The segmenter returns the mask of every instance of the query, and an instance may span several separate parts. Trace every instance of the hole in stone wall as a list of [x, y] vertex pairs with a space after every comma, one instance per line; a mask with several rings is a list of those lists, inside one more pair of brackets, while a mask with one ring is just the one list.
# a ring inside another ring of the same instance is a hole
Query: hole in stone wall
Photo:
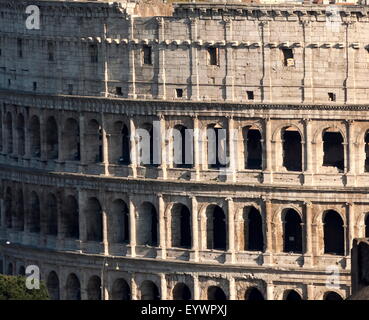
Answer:
[[331, 92], [329, 92], [328, 95], [328, 100], [331, 101], [336, 101], [336, 94]]
[[98, 61], [98, 48], [96, 44], [91, 44], [90, 46], [89, 44], [89, 48], [90, 62], [93, 63], [97, 63]]
[[250, 100], [254, 100], [254, 92], [252, 91], [247, 91], [247, 99]]
[[52, 62], [53, 60], [54, 62], [54, 43], [52, 41], [48, 41], [47, 44], [47, 51], [48, 61]]
[[121, 96], [123, 95], [122, 91], [122, 87], [116, 87], [116, 95]]
[[143, 64], [148, 65], [152, 65], [152, 48], [150, 46], [146, 45], [144, 45], [142, 49], [142, 60]]
[[208, 47], [207, 49], [208, 65], [218, 65], [218, 48], [214, 47]]
[[281, 48], [283, 55], [283, 60], [284, 66], [294, 66], [294, 57], [293, 50], [288, 48]]
[[160, 300], [160, 295], [158, 287], [151, 281], [147, 280], [145, 280], [141, 285], [141, 300]]
[[223, 301], [227, 300], [226, 296], [223, 290], [220, 288], [216, 286], [210, 286], [207, 291], [208, 296], [208, 300], [218, 300]]
[[207, 249], [226, 250], [226, 224], [224, 211], [218, 206], [214, 205], [207, 208]]
[[344, 153], [343, 138], [340, 132], [325, 131], [323, 134], [323, 166], [328, 166], [335, 167], [339, 169], [342, 173], [344, 169]]
[[183, 89], [178, 88], [174, 90], [176, 91], [176, 97], [178, 98], [182, 98], [183, 96]]
[[182, 283], [177, 283], [173, 289], [173, 300], [191, 300], [191, 292], [189, 288], [186, 284]]
[[367, 133], [365, 135], [365, 140], [364, 138], [365, 146], [365, 172], [369, 172], [369, 131], [367, 131]]
[[289, 127], [284, 129], [282, 134], [283, 152], [283, 166], [289, 171], [302, 171], [302, 155], [301, 136], [299, 132], [294, 128]]
[[285, 213], [284, 218], [284, 252], [302, 253], [302, 236], [301, 217], [296, 211], [292, 209], [288, 209]]
[[246, 207], [243, 214], [244, 224], [244, 239], [245, 241], [244, 246], [244, 250], [249, 251], [263, 251], [264, 247], [263, 232], [263, 228], [262, 219], [260, 213], [256, 208], [252, 207]]
[[260, 301], [265, 300], [263, 295], [262, 294], [257, 288], [253, 287], [253, 288], [248, 289], [245, 294], [245, 300], [252, 301]]
[[244, 128], [243, 131], [245, 146], [245, 152], [246, 156], [245, 169], [255, 169], [259, 170], [262, 169], [262, 145], [261, 140], [262, 138], [259, 129]]
[[344, 255], [344, 232], [343, 221], [340, 215], [336, 211], [330, 210], [324, 214], [324, 218], [323, 222], [324, 226], [324, 253], [329, 254]]
[[299, 293], [298, 294], [295, 290], [291, 290], [287, 293], [285, 301], [286, 300], [289, 301], [298, 301], [302, 300], [302, 299]]

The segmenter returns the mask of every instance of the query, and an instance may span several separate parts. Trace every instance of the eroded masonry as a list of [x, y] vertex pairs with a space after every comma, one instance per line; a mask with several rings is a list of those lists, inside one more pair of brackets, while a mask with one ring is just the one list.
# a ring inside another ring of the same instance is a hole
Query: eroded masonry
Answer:
[[[165, 13], [152, 16], [135, 2], [110, 3], [103, 1], [18, 1], [0, 0], [0, 136], [1, 272], [9, 274], [23, 274], [27, 265], [38, 265], [52, 297], [59, 299], [342, 299], [350, 294], [350, 251], [353, 238], [369, 236], [369, 106], [365, 104], [369, 101], [369, 6], [340, 5], [334, 15], [325, 5], [287, 4], [200, 3], [162, 4]], [[25, 28], [27, 5], [38, 5], [41, 15], [40, 30]], [[148, 132], [150, 150], [142, 151], [140, 130]], [[215, 137], [215, 161], [209, 162], [210, 147], [209, 132]], [[154, 146], [158, 147], [159, 163], [154, 162]], [[230, 160], [223, 164], [219, 156], [223, 151]], [[143, 154], [148, 155], [149, 162], [142, 163]], [[180, 144], [174, 144], [175, 137], [182, 139]], [[189, 128], [195, 134], [185, 135]]]

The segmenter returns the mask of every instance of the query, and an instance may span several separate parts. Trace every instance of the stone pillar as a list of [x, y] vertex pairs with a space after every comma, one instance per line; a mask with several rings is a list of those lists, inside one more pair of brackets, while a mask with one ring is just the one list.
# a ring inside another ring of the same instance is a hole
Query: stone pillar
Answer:
[[[86, 158], [86, 154], [85, 149], [86, 148], [85, 141], [85, 118], [83, 114], [81, 113], [79, 117], [79, 121], [80, 139], [80, 164], [83, 166], [87, 164]], [[81, 171], [83, 170], [81, 167]]]
[[137, 152], [136, 133], [136, 129], [134, 121], [132, 117], [132, 115], [130, 119], [129, 118], [130, 134], [130, 156], [131, 162], [130, 166], [131, 170], [131, 176], [134, 178], [138, 177], [137, 176]]
[[228, 235], [228, 249], [227, 260], [228, 258], [230, 263], [235, 263], [235, 234], [234, 213], [234, 203], [232, 198], [228, 198], [226, 199], [227, 203], [227, 218], [228, 229], [227, 227]]
[[266, 300], [274, 300], [274, 286], [272, 281], [268, 281], [267, 283], [266, 294]]
[[273, 100], [272, 80], [271, 73], [271, 48], [265, 44], [270, 43], [270, 27], [268, 21], [261, 21], [259, 23], [261, 39], [262, 62], [263, 66], [263, 73], [261, 81], [261, 102], [272, 102]]
[[132, 199], [130, 196], [129, 201], [129, 212], [130, 232], [130, 255], [131, 257], [135, 257], [136, 255], [136, 216], [135, 207]]
[[347, 234], [346, 255], [349, 256], [351, 255], [351, 250], [353, 243], [354, 238], [356, 238], [355, 231], [355, 215], [354, 204], [350, 202], [346, 204], [346, 213], [348, 226], [347, 230]]
[[63, 161], [65, 160], [64, 149], [64, 142], [63, 137], [65, 121], [64, 123], [64, 118], [61, 113], [57, 118], [58, 124], [58, 156], [57, 161]]
[[312, 150], [312, 144], [311, 123], [311, 119], [304, 119], [305, 129], [305, 168], [302, 169], [306, 172], [304, 172], [304, 184], [311, 185], [313, 184], [313, 166], [312, 155], [313, 157]]
[[131, 42], [134, 38], [134, 16], [132, 15], [130, 16], [129, 25], [129, 39], [130, 41], [127, 47], [128, 49], [129, 72], [129, 83], [130, 85], [128, 91], [128, 98], [135, 99], [137, 98], [136, 91], [136, 84], [135, 63], [135, 44]]
[[[13, 143], [13, 155], [19, 155], [18, 150], [19, 150], [18, 145], [19, 140], [17, 126], [17, 115], [15, 111], [16, 110], [13, 110], [12, 115], [12, 119], [13, 123], [12, 127]], [[40, 140], [42, 139], [42, 130], [41, 128], [40, 135], [41, 135]], [[41, 143], [41, 147], [42, 149], [42, 145]], [[41, 121], [40, 122], [41, 124]]]
[[[225, 80], [226, 98], [227, 101], [234, 101], [234, 79], [233, 72], [234, 74], [233, 59], [232, 54], [234, 49], [230, 46], [225, 46], [226, 72]], [[232, 34], [232, 20], [229, 18], [225, 18], [223, 19], [224, 23], [224, 28], [225, 38], [226, 42], [227, 42], [231, 41], [233, 37]]]
[[192, 261], [197, 262], [199, 261], [199, 240], [198, 219], [198, 204], [197, 200], [195, 196], [192, 196], [191, 199], [192, 209], [191, 207], [192, 215], [192, 248], [191, 257], [190, 257]]
[[[29, 116], [25, 115], [24, 114], [25, 128], [25, 154], [24, 158], [29, 160], [31, 157], [31, 151], [30, 132], [29, 128], [30, 124], [30, 121]], [[7, 137], [5, 127], [5, 120], [4, 118], [3, 133], [3, 139], [4, 143], [3, 144], [3, 148], [4, 152], [6, 152], [7, 144]]]
[[135, 280], [135, 273], [132, 273], [131, 276], [131, 299], [134, 300], [138, 300], [137, 293], [137, 284]]
[[40, 160], [43, 161], [47, 161], [47, 150], [46, 137], [46, 133], [45, 126], [46, 128], [44, 114], [42, 113], [41, 112], [39, 116], [40, 120]]
[[304, 265], [310, 266], [313, 264], [312, 255], [312, 236], [313, 238], [312, 229], [312, 203], [310, 202], [305, 202], [305, 223], [305, 233], [306, 245], [304, 257]]
[[107, 126], [105, 118], [103, 111], [101, 114], [102, 130], [102, 141], [103, 157], [104, 175], [109, 175], [109, 160], [108, 143]]
[[166, 45], [161, 45], [162, 41], [166, 40], [165, 39], [165, 30], [164, 26], [165, 26], [163, 17], [157, 17], [156, 20], [157, 20], [158, 28], [158, 38], [159, 44], [155, 47], [157, 47], [158, 59], [158, 70], [157, 83], [158, 91], [157, 89], [158, 94], [157, 98], [160, 99], [166, 99], [166, 83], [165, 60], [165, 55]]
[[85, 213], [85, 208], [84, 204], [85, 204], [87, 199], [86, 198], [82, 190], [79, 189], [78, 192], [78, 197], [79, 217], [79, 227], [80, 241], [82, 246], [83, 246], [83, 242], [86, 242], [87, 238], [87, 229]]
[[109, 254], [109, 250], [108, 231], [108, 222], [107, 211], [104, 203], [102, 210], [102, 219], [103, 237], [103, 251], [104, 255], [108, 255]]
[[233, 277], [232, 276], [229, 280], [229, 300], [237, 300], [236, 291], [236, 287], [235, 278]]
[[263, 182], [266, 183], [271, 183], [272, 181], [272, 146], [271, 141], [272, 137], [271, 128], [271, 122], [270, 118], [266, 118], [264, 122], [265, 124], [265, 141], [263, 150], [263, 154], [264, 162], [266, 158], [266, 166], [264, 163]]
[[63, 189], [59, 189], [56, 196], [57, 202], [57, 248], [61, 250], [64, 246], [65, 234], [65, 228], [63, 218], [63, 208], [64, 196]]
[[308, 283], [306, 288], [307, 292], [307, 295], [306, 300], [315, 300], [314, 293], [314, 287], [313, 283]]
[[354, 122], [352, 120], [348, 120], [347, 122], [346, 120], [347, 143], [347, 153], [345, 153], [345, 157], [347, 165], [346, 184], [350, 186], [355, 186], [356, 184], [356, 178], [355, 180], [356, 174], [355, 170], [356, 154], [354, 144], [353, 130], [352, 126]]
[[237, 170], [238, 166], [237, 155], [238, 157], [237, 148], [237, 133], [234, 128], [234, 120], [231, 116], [228, 119], [228, 128], [229, 150], [229, 171], [230, 177], [227, 176], [227, 180], [229, 179], [230, 181], [235, 182], [237, 181]]
[[201, 166], [200, 161], [200, 156], [199, 141], [201, 137], [200, 138], [199, 124], [199, 120], [197, 116], [196, 115], [193, 119], [194, 136], [193, 139], [194, 146], [193, 150], [194, 154], [193, 160], [194, 158], [194, 165], [195, 175], [193, 180], [199, 181], [200, 179], [200, 170]]
[[190, 30], [189, 31], [192, 43], [192, 45], [190, 47], [190, 59], [191, 87], [191, 100], [195, 100], [196, 101], [200, 100], [199, 74], [198, 53], [198, 49], [196, 45], [195, 46], [193, 42], [197, 40], [198, 39], [197, 24], [197, 19], [193, 18], [189, 18], [189, 26]]
[[159, 232], [160, 248], [158, 251], [158, 255], [157, 257], [162, 259], [166, 259], [166, 244], [165, 227], [166, 223], [165, 222], [165, 205], [164, 201], [163, 196], [162, 194], [158, 194], [158, 200], [159, 220]]
[[265, 227], [265, 244], [264, 263], [267, 264], [271, 264], [272, 260], [272, 250], [273, 252], [272, 243], [272, 231], [273, 233], [272, 226], [272, 203], [270, 199], [264, 198], [263, 201], [265, 214], [264, 215], [265, 219], [264, 223]]
[[160, 115], [160, 143], [161, 151], [160, 149], [161, 154], [161, 158], [160, 173], [159, 173], [162, 179], [167, 179], [167, 165], [168, 161], [167, 157], [166, 138], [166, 124], [165, 120], [164, 115]]
[[164, 273], [161, 273], [160, 275], [160, 279], [161, 295], [161, 300], [167, 300], [167, 283], [166, 278]]
[[193, 277], [193, 300], [200, 300], [200, 293], [199, 278], [197, 274], [194, 274]]

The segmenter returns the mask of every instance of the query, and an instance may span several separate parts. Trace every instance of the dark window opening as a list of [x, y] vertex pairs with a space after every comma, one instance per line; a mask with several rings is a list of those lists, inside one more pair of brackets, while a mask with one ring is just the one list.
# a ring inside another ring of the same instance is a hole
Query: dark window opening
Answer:
[[223, 290], [220, 288], [216, 286], [210, 286], [207, 291], [208, 295], [208, 300], [216, 300], [223, 301], [227, 300], [226, 296]]
[[39, 158], [40, 158], [41, 154], [41, 141], [40, 126], [40, 122], [37, 116], [33, 116], [30, 123], [30, 135], [31, 153], [32, 157]]
[[113, 285], [112, 292], [112, 300], [117, 300], [126, 301], [131, 300], [131, 295], [130, 288], [127, 282], [123, 279], [116, 279]]
[[289, 171], [302, 171], [302, 154], [301, 137], [298, 131], [289, 129], [288, 128], [283, 131], [282, 139], [283, 147], [283, 166]]
[[54, 43], [50, 41], [47, 42], [47, 47], [48, 61], [54, 61]]
[[96, 198], [90, 198], [87, 203], [85, 214], [86, 218], [87, 226], [87, 241], [103, 242], [103, 229], [102, 214], [102, 210], [101, 206], [99, 202]]
[[[368, 213], [365, 219], [365, 237], [368, 238], [369, 238], [369, 215]], [[369, 286], [369, 283], [368, 284]]]
[[178, 98], [182, 98], [183, 96], [183, 89], [176, 89], [176, 97]]
[[302, 233], [301, 218], [296, 211], [292, 209], [288, 209], [284, 217], [284, 252], [302, 253]]
[[177, 168], [191, 168], [193, 165], [193, 135], [186, 133], [192, 133], [187, 128], [181, 125], [179, 125], [174, 128], [174, 166]]
[[245, 212], [244, 221], [245, 221], [244, 228], [245, 240], [244, 249], [247, 251], [263, 251], [264, 247], [263, 232], [263, 227], [261, 215], [257, 209], [253, 207], [245, 208]]
[[227, 166], [227, 143], [226, 139], [227, 135], [226, 133], [226, 129], [215, 127], [211, 127], [207, 129], [208, 147], [208, 163], [212, 169], [216, 169], [223, 168]]
[[255, 288], [251, 288], [248, 290], [247, 291], [245, 295], [245, 300], [252, 301], [260, 301], [265, 300], [263, 295], [262, 294], [258, 289], [254, 287]]
[[119, 164], [126, 165], [130, 164], [130, 139], [129, 130], [127, 126], [125, 125], [123, 125], [122, 132], [121, 131], [122, 137], [122, 149], [121, 156], [119, 160]]
[[142, 51], [143, 60], [143, 64], [148, 65], [152, 65], [152, 48], [150, 46], [144, 45]]
[[69, 95], [73, 95], [73, 84], [68, 84], [68, 93]]
[[116, 95], [121, 96], [123, 95], [122, 88], [123, 87], [116, 87]]
[[8, 79], [8, 85], [10, 88], [11, 84], [11, 79]]
[[211, 206], [207, 211], [207, 249], [226, 250], [226, 226], [225, 215], [222, 209], [218, 206]]
[[341, 296], [335, 292], [329, 292], [325, 294], [325, 296], [324, 300], [331, 301], [340, 301], [344, 299]]
[[191, 215], [189, 209], [185, 205], [179, 204], [175, 204], [172, 209], [172, 243], [173, 247], [190, 248], [192, 243], [192, 239], [191, 234], [192, 234], [191, 225]]
[[247, 134], [244, 140], [246, 140], [246, 148], [245, 152], [246, 154], [246, 158], [245, 169], [252, 169], [261, 170], [262, 168], [262, 142], [261, 140], [262, 138], [259, 130], [253, 129], [248, 129]]
[[36, 91], [37, 89], [37, 82], [33, 82], [33, 91]]
[[212, 47], [208, 47], [207, 49], [208, 61], [208, 65], [218, 65], [218, 48]]
[[97, 63], [98, 61], [98, 49], [97, 45], [93, 44], [89, 46], [89, 50], [90, 58], [91, 63]]
[[336, 212], [332, 210], [328, 210], [325, 214], [323, 222], [324, 224], [324, 253], [329, 254], [344, 255], [344, 231], [343, 222], [341, 216]]
[[252, 91], [247, 91], [247, 99], [250, 100], [254, 100], [254, 92]]
[[293, 50], [288, 48], [282, 48], [283, 58], [284, 66], [294, 66], [294, 57]]
[[59, 145], [59, 140], [58, 142], [59, 137], [58, 132], [58, 126], [54, 117], [49, 117], [46, 124], [46, 143], [47, 151], [46, 149], [47, 155], [47, 159], [53, 160], [58, 159]]
[[191, 300], [191, 292], [189, 288], [186, 284], [182, 283], [178, 283], [173, 289], [173, 300]]
[[142, 283], [141, 288], [141, 300], [160, 300], [160, 296], [159, 291], [157, 287], [152, 281], [146, 280]]
[[331, 92], [330, 93], [329, 91], [328, 96], [329, 101], [336, 101], [336, 94]]
[[101, 300], [102, 297], [101, 292], [101, 279], [97, 276], [93, 276], [89, 279], [87, 287], [87, 299], [90, 300]]
[[290, 290], [286, 296], [286, 300], [289, 301], [298, 301], [302, 300], [301, 296], [294, 290]]
[[23, 57], [23, 43], [22, 39], [17, 39], [17, 43], [18, 57], [21, 58]]
[[367, 132], [365, 136], [365, 157], [366, 155], [365, 160], [365, 172], [369, 172], [369, 132]]
[[81, 288], [79, 278], [74, 274], [73, 273], [68, 276], [66, 284], [66, 300], [81, 300]]
[[342, 135], [338, 132], [325, 132], [323, 135], [323, 154], [324, 152], [323, 161], [323, 166], [330, 166], [338, 168], [342, 173], [344, 170], [344, 151], [343, 140]]

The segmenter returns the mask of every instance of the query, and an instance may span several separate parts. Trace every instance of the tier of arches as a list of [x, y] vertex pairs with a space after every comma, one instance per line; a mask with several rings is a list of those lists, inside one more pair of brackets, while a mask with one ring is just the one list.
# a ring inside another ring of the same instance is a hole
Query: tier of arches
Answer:
[[[271, 243], [267, 243], [268, 222], [265, 210], [249, 204], [231, 211], [225, 204], [207, 203], [195, 210], [184, 202], [170, 202], [166, 205], [149, 199], [133, 203], [130, 199], [113, 197], [108, 205], [101, 203], [97, 196], [78, 196], [66, 193], [62, 196], [49, 190], [40, 191], [30, 187], [4, 186], [1, 224], [8, 229], [81, 240], [86, 241], [136, 245], [158, 247], [163, 245], [163, 238], [166, 247], [190, 249], [199, 246], [199, 249], [218, 250], [224, 251], [230, 248], [230, 233], [234, 233], [235, 238], [234, 243], [236, 251], [252, 251], [263, 252], [272, 250]], [[272, 237], [274, 250], [290, 253], [302, 254], [307, 252], [307, 237], [306, 218], [297, 208], [285, 206], [271, 218], [274, 225]], [[346, 226], [343, 215], [333, 209], [323, 210], [320, 220], [323, 247], [323, 254], [347, 255], [346, 241], [347, 243]], [[198, 229], [194, 229], [193, 220], [195, 215], [200, 217]], [[229, 214], [231, 214], [235, 223], [235, 229], [230, 230]], [[194, 238], [194, 232], [201, 232], [202, 236], [199, 243]], [[369, 217], [365, 217], [365, 233], [369, 232]], [[131, 222], [132, 216], [135, 221]]]
[[[347, 161], [356, 161], [348, 156], [348, 141], [343, 129], [336, 125], [321, 126], [314, 134], [310, 134], [311, 141], [306, 141], [306, 135], [303, 128], [291, 123], [278, 126], [270, 136], [266, 138], [266, 125], [255, 124], [235, 126], [236, 134], [230, 131], [230, 125], [222, 121], [206, 121], [202, 126], [194, 129], [194, 125], [187, 122], [174, 124], [172, 128], [166, 128], [165, 137], [162, 137], [162, 125], [160, 121], [129, 120], [125, 119], [109, 122], [109, 127], [98, 117], [89, 116], [83, 117], [68, 116], [62, 119], [51, 115], [43, 117], [36, 114], [25, 115], [21, 112], [14, 113], [6, 110], [0, 115], [0, 151], [13, 155], [45, 160], [80, 161], [85, 164], [92, 163], [100, 163], [120, 165], [159, 165], [165, 162], [169, 167], [188, 168], [200, 165], [202, 169], [213, 169], [231, 165], [231, 151], [237, 162], [236, 169], [259, 170], [268, 169], [294, 171], [311, 171], [313, 161], [323, 167], [334, 167], [341, 173], [353, 167]], [[363, 172], [369, 172], [369, 130], [359, 133], [355, 142], [361, 149], [359, 162]], [[306, 144], [314, 143], [317, 147], [315, 155], [307, 155], [315, 150], [311, 147], [306, 150]], [[273, 151], [275, 164], [268, 163], [268, 153]], [[197, 159], [194, 151], [198, 153]], [[194, 147], [198, 142], [198, 148]], [[309, 160], [314, 157], [315, 161]]]

